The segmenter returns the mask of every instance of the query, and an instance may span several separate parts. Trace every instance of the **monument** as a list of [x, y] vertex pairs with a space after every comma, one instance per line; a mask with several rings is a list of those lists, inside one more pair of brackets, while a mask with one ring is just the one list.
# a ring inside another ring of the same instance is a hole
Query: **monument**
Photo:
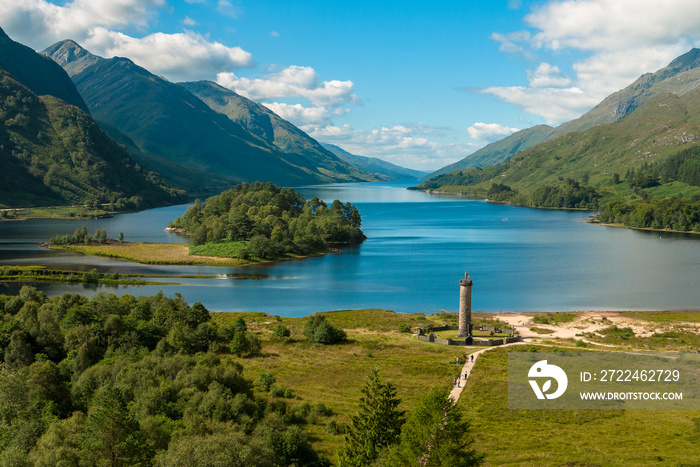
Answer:
[[472, 281], [469, 277], [468, 272], [465, 272], [465, 278], [459, 281], [460, 288], [459, 324], [457, 337], [468, 337], [472, 335], [471, 314]]

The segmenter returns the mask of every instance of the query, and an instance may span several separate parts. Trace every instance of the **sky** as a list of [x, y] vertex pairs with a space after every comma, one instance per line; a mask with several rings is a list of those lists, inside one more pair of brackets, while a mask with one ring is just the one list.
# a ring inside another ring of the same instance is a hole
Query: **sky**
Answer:
[[173, 82], [210, 80], [263, 104], [319, 141], [334, 144], [354, 154], [375, 157], [416, 170], [434, 171], [516, 131], [540, 124], [556, 125], [577, 118], [612, 93], [627, 86], [644, 73], [658, 70], [680, 55], [700, 45], [700, 9], [696, 0], [545, 0], [434, 1], [354, 0], [346, 2], [306, 0], [0, 0], [0, 25], [11, 38], [40, 51], [58, 41], [71, 38], [96, 55], [128, 57], [142, 67]]

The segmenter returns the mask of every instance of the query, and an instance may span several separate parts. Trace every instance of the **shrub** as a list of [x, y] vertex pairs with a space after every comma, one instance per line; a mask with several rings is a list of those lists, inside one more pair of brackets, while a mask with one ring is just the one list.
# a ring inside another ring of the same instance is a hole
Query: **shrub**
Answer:
[[291, 333], [289, 329], [285, 326], [281, 324], [279, 324], [274, 328], [273, 333], [273, 337], [279, 339], [284, 339], [290, 337]]
[[259, 375], [259, 376], [256, 382], [255, 381], [255, 386], [262, 391], [269, 392], [272, 386], [276, 381], [276, 379], [273, 374], [269, 373], [263, 373]]
[[326, 321], [325, 316], [319, 315], [314, 315], [307, 322], [304, 331], [304, 336], [312, 342], [326, 344], [331, 344], [343, 341], [346, 339], [346, 333], [341, 329], [336, 328]]

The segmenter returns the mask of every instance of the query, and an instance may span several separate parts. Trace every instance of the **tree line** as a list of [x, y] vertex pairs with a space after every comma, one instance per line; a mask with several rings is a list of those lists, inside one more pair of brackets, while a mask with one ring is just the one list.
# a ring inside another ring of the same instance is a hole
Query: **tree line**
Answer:
[[[244, 246], [238, 251], [238, 257], [245, 259], [251, 257], [269, 259], [291, 254], [303, 254], [326, 250], [332, 243], [358, 243], [366, 238], [360, 229], [362, 221], [359, 211], [351, 204], [335, 200], [330, 207], [316, 197], [306, 202], [297, 191], [278, 187], [271, 183], [256, 182], [251, 184], [245, 183], [210, 198], [204, 204], [199, 199], [180, 217], [170, 223], [170, 227], [181, 229], [191, 235], [191, 244], [196, 246], [224, 242], [244, 242]], [[196, 254], [207, 254], [199, 248]]]
[[632, 203], [616, 200], [608, 202], [599, 213], [598, 218], [602, 223], [618, 223], [630, 227], [660, 230], [692, 231], [700, 232], [700, 201], [695, 201], [679, 198], [669, 198], [653, 201], [642, 200]]

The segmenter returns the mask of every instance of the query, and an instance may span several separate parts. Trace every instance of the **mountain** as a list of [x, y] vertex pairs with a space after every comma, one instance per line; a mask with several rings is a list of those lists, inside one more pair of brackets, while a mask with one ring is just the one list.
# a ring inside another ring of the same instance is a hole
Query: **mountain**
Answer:
[[625, 88], [610, 95], [595, 107], [579, 118], [559, 125], [548, 139], [554, 139], [574, 131], [584, 131], [596, 125], [615, 122], [634, 111], [655, 96], [667, 93], [679, 96], [691, 91], [700, 85], [700, 49], [695, 48], [675, 59], [667, 66], [653, 73], [646, 73]]
[[381, 159], [362, 156], [352, 154], [335, 145], [325, 143], [321, 143], [323, 147], [330, 151], [340, 159], [364, 171], [372, 174], [378, 177], [390, 180], [409, 179], [419, 179], [426, 176], [427, 173], [399, 166], [385, 161]]
[[0, 179], [0, 204], [6, 207], [23, 207], [93, 202], [98, 203], [114, 202], [117, 209], [135, 209], [187, 201], [184, 193], [166, 186], [156, 174], [141, 166], [103, 132], [89, 115], [78, 108], [50, 95], [38, 96], [8, 73], [0, 69], [0, 157], [2, 168]]
[[105, 60], [104, 58], [92, 54], [73, 40], [64, 40], [53, 45], [41, 52], [42, 55], [50, 58], [64, 69], [71, 78], [90, 66]]
[[368, 180], [370, 176], [350, 167], [331, 155], [325, 158], [318, 158], [311, 154], [290, 153], [254, 134], [226, 116], [215, 111], [184, 87], [154, 75], [125, 58], [104, 59], [90, 54], [73, 41], [64, 41], [48, 48], [43, 52], [58, 61], [73, 74], [72, 79], [96, 120], [130, 139], [140, 151], [134, 153], [157, 171], [167, 175], [178, 186], [191, 190], [203, 188], [187, 178], [188, 171], [195, 173], [199, 181], [218, 185], [223, 178], [230, 184], [258, 180], [290, 186], [313, 183]]
[[541, 142], [558, 138], [572, 132], [584, 131], [597, 125], [615, 122], [629, 114], [653, 97], [662, 94], [669, 93], [680, 96], [696, 88], [700, 83], [700, 49], [695, 48], [675, 59], [667, 66], [653, 73], [646, 73], [625, 88], [610, 95], [595, 107], [579, 118], [562, 124], [553, 129], [543, 125], [522, 130], [487, 146], [457, 162], [430, 174], [430, 178], [457, 170], [500, 164], [519, 152], [527, 149]]
[[[680, 95], [668, 93], [652, 96], [635, 110], [616, 122], [598, 125], [582, 132], [572, 132], [558, 138], [547, 141], [515, 155], [506, 163], [479, 170], [471, 169], [444, 174], [419, 185], [419, 189], [462, 192], [502, 199], [514, 196], [516, 190], [522, 195], [546, 191], [566, 184], [573, 186], [581, 183], [596, 190], [601, 197], [625, 198], [637, 196], [663, 197], [700, 195], [700, 189], [694, 185], [678, 181], [673, 174], [662, 179], [643, 181], [633, 180], [635, 173], [648, 173], [655, 165], [660, 166], [670, 157], [689, 149], [700, 147], [700, 86]], [[531, 201], [530, 205], [543, 205]]]
[[185, 193], [170, 187], [162, 181], [158, 175], [139, 164], [101, 129], [87, 111], [87, 107], [66, 72], [51, 60], [12, 40], [0, 28], [0, 167], [0, 204], [7, 207], [22, 207], [76, 203], [114, 203], [117, 209], [135, 209], [186, 201]]
[[231, 120], [268, 143], [275, 146], [287, 154], [292, 154], [296, 157], [318, 167], [327, 175], [345, 173], [358, 179], [367, 179], [367, 175], [354, 166], [343, 161], [293, 124], [283, 119], [267, 108], [211, 81], [200, 81], [179, 83], [215, 111], [225, 115]]
[[67, 74], [52, 60], [37, 53], [32, 49], [14, 41], [0, 28], [0, 67], [31, 90], [37, 96], [51, 95], [88, 113], [88, 107]]
[[533, 127], [518, 131], [498, 141], [492, 143], [480, 149], [461, 160], [440, 169], [428, 175], [426, 178], [431, 178], [457, 170], [462, 170], [470, 168], [485, 167], [502, 163], [510, 159], [514, 154], [527, 149], [546, 140], [553, 132], [555, 128], [545, 125], [540, 125]]

